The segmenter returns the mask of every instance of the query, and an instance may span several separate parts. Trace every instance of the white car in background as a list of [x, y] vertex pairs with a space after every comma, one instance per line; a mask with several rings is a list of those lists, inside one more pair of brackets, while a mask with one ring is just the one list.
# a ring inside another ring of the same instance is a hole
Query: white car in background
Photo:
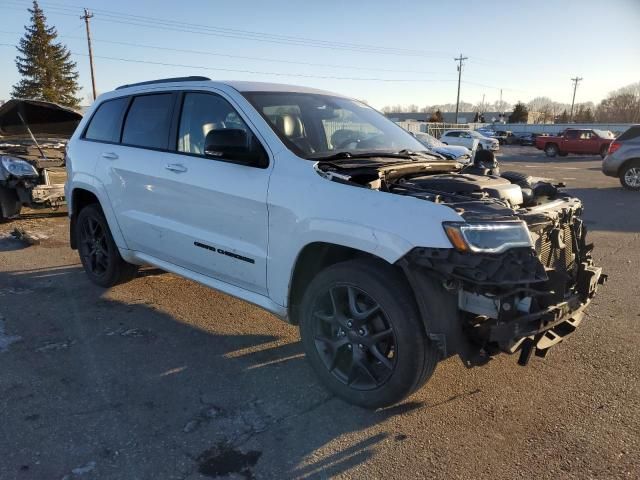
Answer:
[[499, 150], [499, 141], [496, 139], [486, 137], [475, 131], [469, 130], [448, 130], [443, 133], [440, 140], [448, 145], [454, 145], [463, 146], [471, 149], [477, 142], [477, 149], [485, 149], [495, 151]]
[[464, 164], [470, 163], [471, 162], [477, 148], [478, 142], [475, 138], [471, 149], [464, 146], [451, 145], [447, 145], [430, 134], [422, 132], [413, 133], [413, 134], [417, 140], [428, 148], [429, 150]]

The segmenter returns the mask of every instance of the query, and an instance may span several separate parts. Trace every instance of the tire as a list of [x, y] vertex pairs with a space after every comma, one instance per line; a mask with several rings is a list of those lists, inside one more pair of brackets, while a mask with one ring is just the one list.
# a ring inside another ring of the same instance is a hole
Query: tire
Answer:
[[0, 222], [5, 222], [17, 217], [20, 213], [22, 205], [18, 198], [17, 193], [14, 189], [4, 187], [0, 187]]
[[83, 267], [90, 280], [97, 285], [107, 288], [133, 279], [137, 275], [138, 266], [125, 262], [122, 258], [114, 241], [104, 214], [98, 204], [91, 204], [82, 209], [78, 215], [75, 231], [78, 250]]
[[392, 405], [402, 400], [419, 388], [432, 375], [439, 358], [439, 351], [430, 343], [411, 292], [404, 278], [391, 266], [381, 261], [366, 259], [359, 259], [333, 265], [320, 272], [309, 284], [302, 299], [300, 328], [303, 345], [309, 362], [323, 384], [332, 392], [347, 402], [367, 408], [379, 408]]
[[628, 190], [635, 191], [640, 191], [640, 160], [635, 160], [624, 165], [620, 172], [619, 178], [621, 183], [622, 187]]
[[555, 157], [559, 152], [559, 150], [556, 144], [547, 144], [544, 150], [547, 157]]
[[606, 146], [602, 146], [600, 150], [600, 155], [603, 160], [607, 155], [608, 151], [608, 146], [604, 145]]

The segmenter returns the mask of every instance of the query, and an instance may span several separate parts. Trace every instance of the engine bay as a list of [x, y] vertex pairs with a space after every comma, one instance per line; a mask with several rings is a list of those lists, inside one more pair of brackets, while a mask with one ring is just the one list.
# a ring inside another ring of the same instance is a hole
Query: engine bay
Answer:
[[560, 191], [564, 184], [556, 184], [549, 180], [511, 171], [500, 173], [496, 163], [495, 168], [484, 168], [478, 165], [464, 166], [454, 161], [435, 159], [431, 161], [391, 161], [385, 158], [347, 158], [320, 162], [315, 165], [316, 172], [330, 180], [389, 193], [409, 196], [449, 206], [455, 210], [467, 221], [523, 219], [530, 225], [543, 221], [566, 207], [573, 208], [582, 206], [579, 200]]

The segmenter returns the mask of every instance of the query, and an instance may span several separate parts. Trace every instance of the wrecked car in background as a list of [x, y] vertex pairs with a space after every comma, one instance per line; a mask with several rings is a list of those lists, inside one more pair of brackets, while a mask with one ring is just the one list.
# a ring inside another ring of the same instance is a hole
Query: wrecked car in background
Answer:
[[82, 118], [81, 114], [73, 110], [50, 102], [33, 100], [11, 100], [0, 106], [0, 221], [4, 221], [18, 216], [23, 206], [34, 208], [56, 208], [64, 203], [65, 161], [65, 152], [66, 142], [71, 136]]

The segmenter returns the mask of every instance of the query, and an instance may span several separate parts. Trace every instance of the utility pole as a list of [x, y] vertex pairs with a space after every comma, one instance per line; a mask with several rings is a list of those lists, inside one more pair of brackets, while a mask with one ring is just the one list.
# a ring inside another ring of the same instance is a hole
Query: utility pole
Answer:
[[459, 62], [458, 69], [459, 76], [458, 81], [457, 100], [456, 105], [455, 122], [457, 125], [458, 121], [459, 106], [460, 96], [461, 74], [462, 71], [463, 61], [469, 58], [467, 57], [463, 57], [461, 53], [459, 58], [454, 58], [454, 62], [455, 61]]
[[94, 69], [91, 38], [89, 19], [94, 16], [90, 11], [85, 8], [84, 11], [84, 15], [79, 18], [83, 19], [85, 22], [87, 39], [89, 56], [90, 68], [91, 73], [92, 91], [94, 101], [96, 98], [96, 89]]
[[575, 78], [571, 78], [571, 79], [574, 83], [573, 99], [572, 100], [571, 110], [569, 122], [571, 123], [573, 121], [573, 117], [575, 100], [576, 92], [578, 84], [583, 79], [582, 77], [578, 77], [576, 76]]

